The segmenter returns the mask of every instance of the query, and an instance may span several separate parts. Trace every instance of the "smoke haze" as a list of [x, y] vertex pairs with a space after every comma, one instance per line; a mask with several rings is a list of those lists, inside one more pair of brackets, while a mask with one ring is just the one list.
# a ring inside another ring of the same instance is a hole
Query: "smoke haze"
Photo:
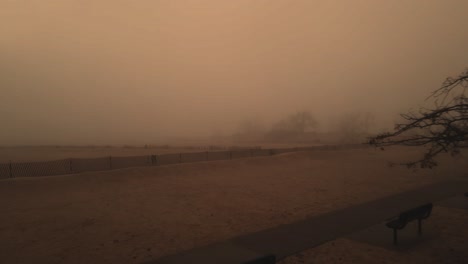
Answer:
[[468, 66], [467, 0], [430, 0], [408, 1], [362, 0], [353, 1], [267, 0], [248, 1], [190, 0], [131, 1], [115, 0], [0, 0], [0, 144], [113, 144], [161, 142], [172, 137], [205, 137], [218, 134], [227, 135], [234, 133], [243, 120], [255, 118], [268, 126], [295, 111], [310, 111], [317, 119], [323, 132], [332, 129], [335, 120], [349, 112], [372, 112], [377, 120], [376, 129], [391, 128], [399, 113], [423, 104], [425, 99], [446, 77], [457, 74]]

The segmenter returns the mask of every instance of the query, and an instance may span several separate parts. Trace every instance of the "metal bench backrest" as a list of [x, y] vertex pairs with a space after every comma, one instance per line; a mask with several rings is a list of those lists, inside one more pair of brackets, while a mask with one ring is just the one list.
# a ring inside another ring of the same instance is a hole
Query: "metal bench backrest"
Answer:
[[431, 213], [433, 205], [430, 203], [404, 212], [400, 214], [399, 219], [400, 223], [407, 223], [413, 220], [420, 219], [425, 219], [429, 217]]

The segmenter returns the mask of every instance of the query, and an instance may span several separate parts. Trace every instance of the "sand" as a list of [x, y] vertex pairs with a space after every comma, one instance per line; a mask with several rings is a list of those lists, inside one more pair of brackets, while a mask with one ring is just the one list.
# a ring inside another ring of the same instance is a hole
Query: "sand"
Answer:
[[[416, 157], [420, 152], [414, 149], [395, 148], [383, 152], [375, 149], [301, 152], [268, 157], [247, 158], [237, 160], [136, 168], [53, 177], [8, 179], [0, 181], [0, 206], [2, 213], [0, 220], [0, 258], [2, 263], [138, 263], [173, 253], [240, 235], [291, 222], [414, 188], [421, 185], [451, 178], [467, 179], [468, 166], [465, 157], [453, 159], [443, 157], [440, 166], [432, 170], [419, 170], [415, 172], [401, 167], [388, 167], [388, 161], [401, 161]], [[286, 263], [307, 263], [311, 259], [315, 262], [317, 249], [325, 264], [337, 252], [351, 264], [355, 258], [365, 259], [368, 255], [366, 246], [344, 239], [339, 239], [304, 253], [300, 260], [290, 259]], [[386, 254], [396, 259], [425, 261], [424, 257], [406, 258], [399, 253], [380, 253], [376, 250], [375, 258]], [[362, 253], [346, 254], [353, 247], [360, 247]], [[426, 249], [414, 255], [424, 254], [432, 249]], [[436, 241], [432, 247], [444, 246]]]

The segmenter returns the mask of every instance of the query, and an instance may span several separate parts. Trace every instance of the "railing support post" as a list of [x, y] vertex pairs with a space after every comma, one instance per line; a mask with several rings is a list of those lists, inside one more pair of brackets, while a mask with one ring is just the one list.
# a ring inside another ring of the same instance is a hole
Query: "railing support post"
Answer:
[[10, 178], [13, 178], [12, 169], [12, 163], [10, 160], [9, 165], [9, 174]]

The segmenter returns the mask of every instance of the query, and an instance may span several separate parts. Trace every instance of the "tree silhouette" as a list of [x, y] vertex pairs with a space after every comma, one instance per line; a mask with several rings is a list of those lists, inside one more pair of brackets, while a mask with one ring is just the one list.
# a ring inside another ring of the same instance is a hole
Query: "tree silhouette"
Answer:
[[317, 126], [317, 122], [310, 112], [304, 111], [300, 112], [298, 112], [294, 114], [289, 117], [288, 121], [292, 129], [296, 131], [297, 132], [302, 133], [306, 132], [306, 130], [310, 128], [313, 129]]
[[277, 123], [273, 126], [273, 130], [283, 131], [287, 131], [293, 133], [300, 134], [306, 132], [307, 129], [312, 129], [316, 128], [318, 123], [310, 112], [305, 111], [301, 111], [290, 115], [286, 118]]
[[434, 104], [434, 109], [420, 109], [418, 113], [407, 113], [401, 115], [405, 122], [395, 126], [395, 131], [381, 134], [369, 139], [369, 144], [381, 147], [396, 145], [415, 146], [427, 146], [425, 153], [421, 159], [403, 164], [411, 168], [418, 166], [422, 168], [431, 168], [438, 165], [434, 158], [441, 153], [449, 153], [453, 155], [459, 154], [461, 149], [468, 147], [467, 141], [468, 133], [468, 98], [465, 94], [468, 87], [468, 68], [457, 77], [450, 77], [445, 80], [440, 88], [434, 91], [426, 100], [433, 100]]
[[308, 132], [314, 132], [318, 125], [318, 123], [311, 113], [307, 111], [299, 111], [278, 122], [272, 126], [271, 130], [265, 136], [270, 139], [281, 140], [286, 140], [297, 139], [304, 136]]

